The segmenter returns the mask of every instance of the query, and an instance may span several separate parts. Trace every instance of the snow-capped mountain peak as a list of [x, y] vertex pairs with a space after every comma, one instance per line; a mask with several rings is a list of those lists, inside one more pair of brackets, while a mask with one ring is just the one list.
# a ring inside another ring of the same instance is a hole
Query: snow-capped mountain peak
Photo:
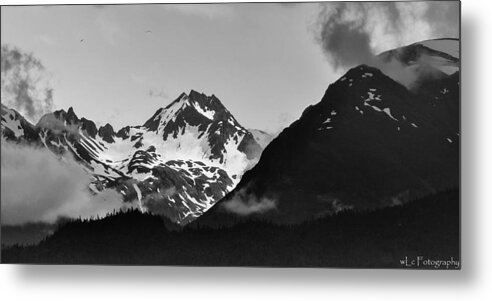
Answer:
[[114, 189], [121, 194], [125, 202], [135, 202], [141, 209], [165, 215], [178, 223], [187, 223], [203, 213], [233, 188], [245, 171], [255, 164], [262, 150], [251, 133], [240, 124], [215, 95], [209, 96], [192, 90], [189, 94], [183, 93], [175, 100], [159, 110], [141, 126], [126, 126], [116, 132], [110, 123], [97, 128], [93, 121], [77, 115], [72, 107], [67, 110], [60, 110], [44, 115], [35, 126], [29, 124], [16, 112], [2, 105], [2, 136], [14, 141], [24, 139], [25, 133], [30, 133], [37, 145], [48, 149], [56, 154], [70, 153], [94, 179], [88, 188], [94, 193], [98, 193], [108, 188]]
[[[191, 90], [189, 94], [183, 93], [166, 107], [160, 109], [148, 120], [144, 124], [137, 132], [142, 132], [141, 136], [152, 136], [143, 132], [153, 132], [158, 138], [153, 145], [170, 159], [181, 159], [184, 151], [188, 158], [204, 161], [216, 166], [224, 168], [235, 178], [239, 178], [251, 159], [257, 158], [261, 148], [254, 139], [252, 134], [237, 121], [215, 95], [210, 96]], [[143, 142], [149, 139], [142, 139]]]
[[158, 110], [143, 126], [151, 131], [161, 132], [165, 133], [172, 128], [174, 124], [181, 126], [185, 123], [194, 126], [204, 126], [214, 122], [229, 122], [238, 128], [238, 130], [243, 130], [236, 120], [215, 95], [210, 96], [191, 90], [189, 94], [183, 93], [175, 100], [165, 107]]

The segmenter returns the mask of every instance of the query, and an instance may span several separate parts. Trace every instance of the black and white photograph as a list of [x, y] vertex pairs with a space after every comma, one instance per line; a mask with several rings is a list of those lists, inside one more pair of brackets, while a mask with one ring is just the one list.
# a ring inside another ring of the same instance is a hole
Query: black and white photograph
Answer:
[[116, 4], [98, 5], [17, 5], [1, 6], [1, 264], [230, 267], [337, 268], [433, 270], [461, 270], [461, 211], [468, 201], [461, 198], [460, 138], [461, 90], [461, 7], [459, 1], [368, 2]]

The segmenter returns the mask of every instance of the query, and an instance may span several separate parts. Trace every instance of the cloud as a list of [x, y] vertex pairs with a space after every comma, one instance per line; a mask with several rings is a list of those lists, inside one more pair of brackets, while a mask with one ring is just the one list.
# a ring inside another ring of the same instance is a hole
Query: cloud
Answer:
[[75, 218], [79, 217], [88, 218], [98, 216], [103, 216], [107, 213], [130, 205], [123, 202], [121, 196], [115, 190], [107, 190], [95, 196], [89, 193], [88, 186], [92, 177], [87, 173], [69, 155], [58, 158], [46, 149], [16, 144], [1, 140], [1, 217], [2, 225], [18, 225], [30, 222], [44, 222], [53, 223], [63, 217]]
[[2, 45], [1, 50], [1, 102], [7, 106], [16, 110], [29, 120], [34, 123], [44, 114], [52, 110], [53, 106], [53, 90], [50, 82], [51, 76], [45, 69], [41, 61], [33, 56], [33, 54], [24, 52], [18, 48], [7, 45]]
[[375, 57], [380, 52], [410, 44], [418, 41], [435, 38], [450, 37], [459, 37], [459, 2], [436, 1], [434, 2], [373, 2], [329, 3], [321, 4], [321, 9], [314, 27], [315, 36], [327, 58], [335, 69], [343, 69], [353, 67], [359, 64], [367, 64], [380, 68], [388, 75], [396, 77], [401, 83], [408, 84], [412, 82], [416, 74], [410, 70], [402, 70], [403, 66], [394, 61], [385, 64]]
[[246, 192], [246, 189], [242, 189], [234, 195], [234, 196], [231, 200], [224, 202], [221, 206], [227, 211], [241, 216], [245, 216], [256, 213], [261, 214], [273, 210], [277, 208], [277, 203], [275, 199], [266, 197], [257, 198], [257, 197], [253, 195]]
[[165, 216], [174, 222], [178, 222], [177, 221], [174, 211], [176, 209], [169, 207], [169, 201], [168, 197], [173, 196], [176, 192], [176, 188], [173, 186], [167, 188], [163, 187], [160, 188], [159, 191], [145, 195], [142, 199], [141, 203], [143, 208], [153, 213]]
[[404, 204], [410, 201], [410, 192], [407, 190], [404, 191], [392, 197], [391, 198], [391, 206], [396, 206]]

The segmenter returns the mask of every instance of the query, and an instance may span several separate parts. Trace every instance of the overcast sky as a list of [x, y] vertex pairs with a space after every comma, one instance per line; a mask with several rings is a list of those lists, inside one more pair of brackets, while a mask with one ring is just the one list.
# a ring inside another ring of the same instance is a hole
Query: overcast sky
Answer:
[[[210, 95], [214, 93], [245, 127], [275, 131], [299, 117], [305, 107], [319, 101], [328, 85], [339, 77], [344, 70], [334, 69], [314, 33], [321, 9], [319, 3], [298, 4], [148, 5], [2, 7], [1, 22], [1, 43], [15, 46], [36, 56], [51, 73], [54, 92], [54, 104], [57, 109], [73, 106], [77, 114], [93, 120], [99, 125], [108, 121], [117, 129], [123, 126], [141, 124], [157, 110], [176, 98], [182, 92], [188, 92], [193, 89]], [[365, 29], [370, 31], [371, 47], [375, 52], [429, 38], [458, 36], [457, 5], [452, 5], [451, 27], [444, 23], [432, 27], [432, 20], [439, 19], [449, 6], [431, 10], [423, 3], [397, 9], [398, 15], [405, 20], [398, 23], [401, 28], [395, 33], [384, 32], [372, 23], [392, 19], [393, 8], [386, 15], [378, 8], [367, 17]]]

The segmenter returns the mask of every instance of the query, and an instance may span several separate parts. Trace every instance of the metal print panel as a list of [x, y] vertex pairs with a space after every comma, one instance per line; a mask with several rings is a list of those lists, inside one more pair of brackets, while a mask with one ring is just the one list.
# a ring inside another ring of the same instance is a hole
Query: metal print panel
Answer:
[[415, 2], [364, 2], [90, 5], [6, 6], [1, 7], [1, 263], [304, 267], [460, 269], [460, 2]]

